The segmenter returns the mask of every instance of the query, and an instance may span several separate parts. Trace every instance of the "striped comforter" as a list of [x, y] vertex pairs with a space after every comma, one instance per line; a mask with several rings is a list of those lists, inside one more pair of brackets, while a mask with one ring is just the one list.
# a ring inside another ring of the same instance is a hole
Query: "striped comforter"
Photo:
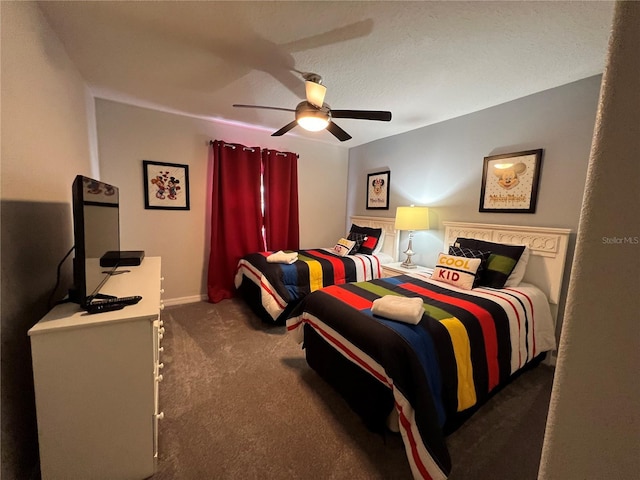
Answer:
[[243, 278], [247, 278], [260, 287], [261, 303], [272, 319], [276, 320], [290, 303], [296, 302], [309, 293], [330, 285], [362, 281], [380, 278], [382, 274], [381, 261], [374, 255], [367, 255], [359, 254], [340, 257], [323, 248], [323, 249], [298, 250], [298, 260], [292, 264], [270, 263], [265, 259], [273, 252], [260, 252], [247, 255], [239, 261], [235, 277], [235, 287], [239, 288]]
[[[506, 382], [514, 373], [539, 354], [555, 347], [554, 329], [547, 299], [539, 289], [530, 285], [501, 289], [480, 288], [466, 291], [429, 279], [427, 275], [413, 274], [344, 285], [335, 285], [309, 295], [292, 311], [287, 322], [287, 330], [294, 333], [297, 341], [302, 342], [303, 326], [308, 325], [336, 350], [392, 390], [406, 452], [414, 477], [422, 479], [446, 479], [450, 471], [451, 464], [441, 428], [449, 416], [483, 402], [496, 387]], [[374, 316], [371, 312], [372, 301], [384, 295], [398, 295], [423, 298], [425, 313], [416, 326]]]

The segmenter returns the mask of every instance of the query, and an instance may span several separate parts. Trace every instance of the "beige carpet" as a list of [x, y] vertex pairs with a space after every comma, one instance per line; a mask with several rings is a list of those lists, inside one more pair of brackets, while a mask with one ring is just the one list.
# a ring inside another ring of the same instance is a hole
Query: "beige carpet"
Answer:
[[[211, 304], [205, 302], [166, 308], [162, 313], [166, 330], [163, 346], [164, 379], [160, 386], [160, 405], [166, 416], [160, 423], [158, 471], [153, 480], [181, 479], [412, 479], [400, 435], [382, 435], [369, 432], [340, 396], [306, 364], [303, 351], [286, 333], [284, 327], [265, 324], [256, 317], [240, 299]], [[552, 368], [540, 366], [524, 374], [493, 398], [458, 430], [447, 438], [453, 464], [451, 480], [536, 480], [552, 380]]]

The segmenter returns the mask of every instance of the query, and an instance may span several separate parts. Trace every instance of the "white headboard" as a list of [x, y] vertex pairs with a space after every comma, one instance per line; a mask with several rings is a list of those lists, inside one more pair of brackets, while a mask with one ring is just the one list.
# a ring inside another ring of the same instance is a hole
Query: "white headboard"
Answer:
[[393, 258], [394, 262], [398, 260], [399, 244], [399, 237], [398, 233], [395, 229], [395, 218], [360, 216], [350, 216], [351, 223], [364, 227], [378, 228], [382, 228], [382, 231], [385, 236], [382, 251]]
[[499, 243], [526, 245], [530, 248], [530, 256], [523, 281], [534, 285], [541, 289], [547, 296], [550, 304], [557, 305], [560, 295], [568, 245], [571, 229], [484, 224], [455, 222], [443, 222], [445, 229], [444, 245], [446, 249], [455, 242], [457, 237], [474, 238]]

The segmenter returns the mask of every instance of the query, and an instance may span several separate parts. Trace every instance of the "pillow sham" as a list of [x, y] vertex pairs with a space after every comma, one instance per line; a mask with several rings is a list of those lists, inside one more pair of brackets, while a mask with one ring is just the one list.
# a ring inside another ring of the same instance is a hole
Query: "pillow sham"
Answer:
[[517, 287], [521, 283], [524, 276], [529, 259], [530, 255], [530, 250], [526, 245], [521, 256], [512, 272], [505, 283], [505, 287]]
[[382, 228], [363, 227], [353, 224], [352, 223], [348, 239], [354, 239], [349, 237], [353, 234], [364, 234], [366, 238], [363, 242], [354, 253], [372, 254], [376, 247], [379, 240], [382, 235]]
[[479, 258], [471, 258], [449, 255], [442, 252], [439, 254], [435, 268], [431, 276], [431, 279], [453, 285], [459, 288], [467, 290], [472, 290], [475, 279], [475, 275], [482, 260]]
[[375, 255], [381, 252], [384, 244], [385, 238], [385, 233], [382, 233], [379, 239], [373, 252], [374, 256]]
[[497, 243], [476, 239], [458, 237], [453, 246], [468, 248], [483, 251], [490, 251], [491, 253], [487, 261], [486, 266], [481, 275], [479, 285], [499, 289], [504, 287], [507, 280], [514, 269], [524, 250], [525, 245], [512, 245]]
[[468, 258], [480, 258], [481, 260], [480, 264], [476, 272], [474, 281], [473, 288], [477, 287], [479, 285], [481, 276], [491, 252], [487, 251], [483, 251], [462, 247], [450, 246], [448, 251], [449, 255], [451, 255]]
[[356, 242], [354, 241], [343, 238], [340, 238], [336, 244], [333, 248], [333, 253], [342, 257], [343, 257], [349, 254], [355, 246]]

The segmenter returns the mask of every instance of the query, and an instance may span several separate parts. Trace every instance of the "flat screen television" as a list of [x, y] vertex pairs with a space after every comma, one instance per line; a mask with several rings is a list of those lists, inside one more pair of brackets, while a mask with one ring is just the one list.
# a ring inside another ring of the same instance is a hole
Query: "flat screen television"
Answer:
[[73, 286], [69, 292], [69, 298], [72, 302], [79, 303], [84, 309], [95, 298], [100, 298], [100, 290], [108, 280], [117, 266], [103, 268], [100, 264], [100, 258], [108, 251], [120, 251], [119, 210], [119, 193], [118, 188], [100, 181], [80, 175], [77, 175], [72, 185], [72, 200], [74, 239]]

